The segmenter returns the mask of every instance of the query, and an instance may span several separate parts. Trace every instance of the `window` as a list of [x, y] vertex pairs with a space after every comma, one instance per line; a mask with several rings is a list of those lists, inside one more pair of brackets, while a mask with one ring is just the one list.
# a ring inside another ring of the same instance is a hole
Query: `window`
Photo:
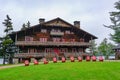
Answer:
[[27, 36], [25, 36], [25, 41], [33, 41], [33, 37]]
[[65, 31], [66, 34], [70, 34], [70, 31]]
[[71, 32], [71, 34], [74, 34], [74, 32]]
[[33, 49], [28, 49], [28, 53], [34, 53], [36, 51]]
[[62, 32], [58, 29], [52, 29], [51, 32]]
[[39, 38], [40, 42], [47, 42], [47, 38], [40, 38], [40, 40]]
[[84, 42], [84, 39], [82, 38], [81, 37], [80, 42]]
[[45, 48], [45, 52], [47, 53], [51, 53], [52, 52], [52, 48]]
[[76, 48], [72, 48], [72, 52], [77, 52]]
[[62, 53], [67, 52], [67, 48], [62, 48], [61, 47], [60, 52], [64, 52]]
[[53, 38], [53, 42], [60, 42], [61, 39], [59, 38]]
[[45, 29], [41, 29], [42, 34], [43, 33], [46, 33], [48, 31]]
[[71, 39], [71, 42], [75, 42], [75, 39]]
[[66, 39], [62, 39], [62, 42], [66, 42]]

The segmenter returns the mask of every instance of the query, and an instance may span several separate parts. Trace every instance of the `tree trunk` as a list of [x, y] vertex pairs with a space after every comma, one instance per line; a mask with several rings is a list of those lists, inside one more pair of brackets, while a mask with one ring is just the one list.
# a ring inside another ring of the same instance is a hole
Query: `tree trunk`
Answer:
[[3, 63], [5, 66], [5, 53], [3, 56]]
[[9, 64], [13, 64], [13, 56], [14, 55], [10, 54], [8, 59], [9, 63], [8, 61]]

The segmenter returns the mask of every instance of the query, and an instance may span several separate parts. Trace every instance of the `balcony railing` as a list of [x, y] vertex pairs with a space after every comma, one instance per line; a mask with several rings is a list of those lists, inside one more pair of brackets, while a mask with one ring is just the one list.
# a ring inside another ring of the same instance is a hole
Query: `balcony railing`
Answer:
[[[53, 57], [57, 55], [53, 53], [18, 53], [13, 55], [15, 56], [13, 57], [18, 58], [33, 58], [46, 57]], [[76, 57], [81, 55], [82, 56], [87, 56], [89, 54], [83, 53], [76, 53], [78, 52], [74, 53], [72, 52], [68, 52], [63, 54], [65, 55], [63, 56], [68, 57], [72, 56]], [[59, 56], [58, 54], [57, 56]]]
[[50, 41], [52, 42], [48, 41], [47, 42], [33, 41], [18, 41], [14, 44], [19, 45], [23, 46], [22, 45], [26, 46], [30, 46], [34, 45], [37, 46], [41, 45], [44, 46], [54, 46], [52, 45], [57, 46], [88, 46], [92, 45], [88, 42], [54, 42]]
[[25, 58], [38, 57], [43, 57], [44, 55], [45, 54], [37, 53], [21, 53], [17, 54], [14, 54], [14, 57], [16, 58], [20, 57], [18, 58]]
[[50, 32], [50, 35], [57, 35], [61, 36], [64, 35], [64, 32]]

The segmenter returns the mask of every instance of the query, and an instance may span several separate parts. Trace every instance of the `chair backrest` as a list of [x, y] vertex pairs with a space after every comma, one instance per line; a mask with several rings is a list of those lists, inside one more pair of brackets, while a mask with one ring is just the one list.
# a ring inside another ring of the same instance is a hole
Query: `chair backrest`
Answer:
[[74, 57], [72, 56], [71, 55], [70, 60], [74, 60]]
[[65, 61], [65, 57], [62, 57], [62, 61]]
[[25, 66], [29, 66], [29, 61], [28, 60], [24, 60], [26, 61], [24, 62]]
[[83, 59], [79, 56], [78, 55], [78, 60], [82, 60]]
[[35, 58], [34, 63], [38, 63], [38, 62]]
[[96, 60], [96, 56], [92, 56], [92, 60]]
[[57, 58], [55, 56], [53, 59], [54, 64], [55, 63], [57, 62]]
[[90, 61], [90, 56], [87, 56], [86, 59], [86, 61]]
[[99, 58], [99, 61], [103, 61], [103, 57], [101, 55]]

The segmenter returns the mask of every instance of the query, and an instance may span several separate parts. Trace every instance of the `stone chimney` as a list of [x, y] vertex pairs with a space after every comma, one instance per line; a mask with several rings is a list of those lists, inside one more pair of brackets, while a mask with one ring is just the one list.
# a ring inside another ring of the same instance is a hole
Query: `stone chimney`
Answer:
[[74, 21], [74, 25], [75, 27], [80, 28], [80, 21]]
[[40, 25], [41, 24], [45, 22], [45, 19], [44, 18], [40, 18], [39, 21]]

